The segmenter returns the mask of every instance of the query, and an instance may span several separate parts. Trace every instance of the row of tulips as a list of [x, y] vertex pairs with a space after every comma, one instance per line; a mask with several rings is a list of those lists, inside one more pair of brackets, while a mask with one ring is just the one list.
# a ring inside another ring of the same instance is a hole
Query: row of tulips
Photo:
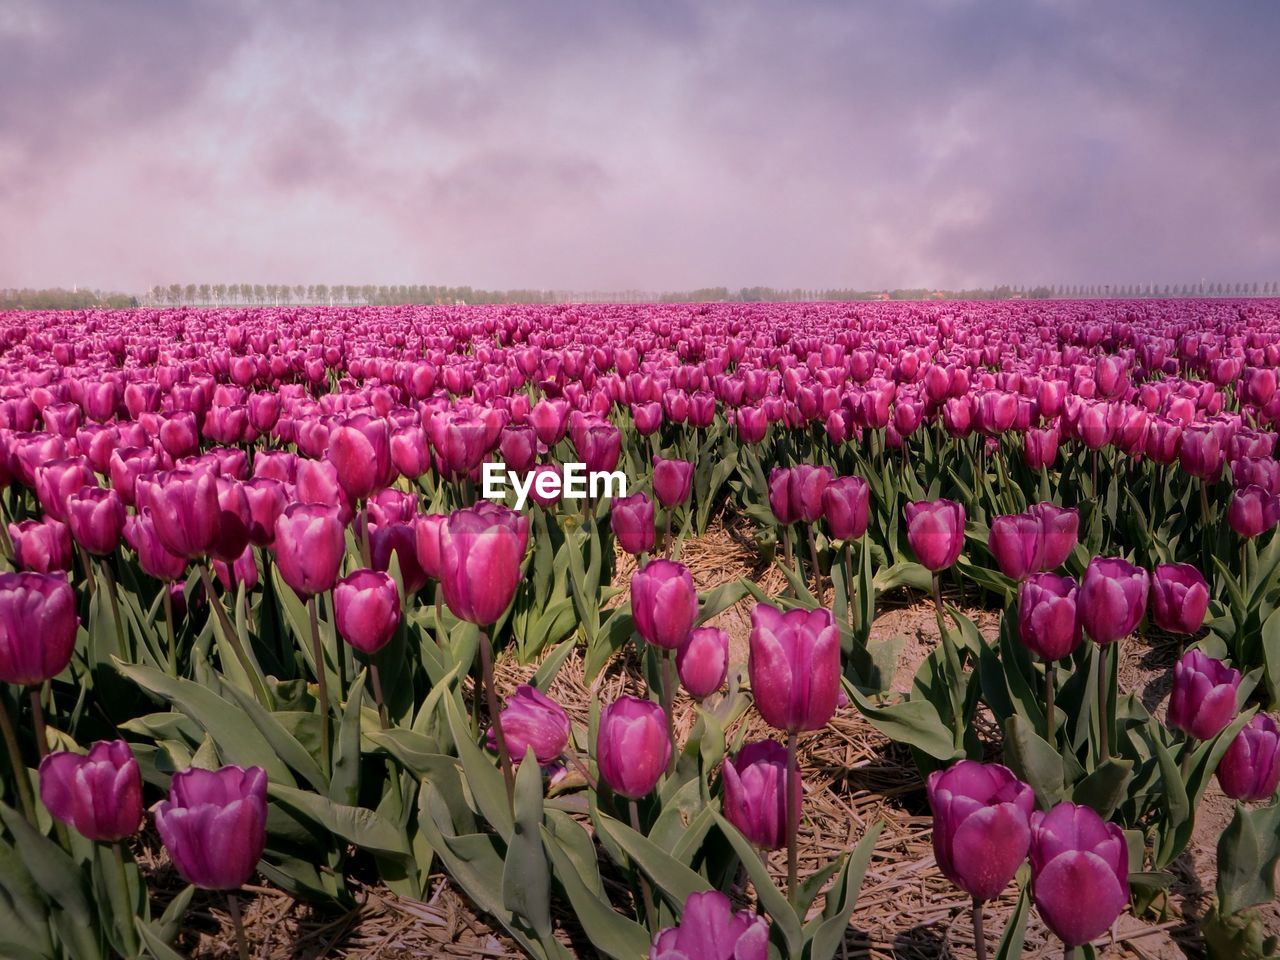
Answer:
[[[102, 908], [45, 891], [43, 934], [24, 923], [35, 956], [168, 955], [183, 898], [156, 920], [128, 848], [147, 792], [172, 863], [191, 884], [234, 891], [254, 869], [296, 895], [345, 898], [352, 849], [402, 895], [421, 896], [433, 857], [534, 956], [563, 956], [548, 903], [567, 897], [594, 948], [607, 955], [833, 956], [843, 939], [876, 834], [815, 879], [798, 876], [797, 835], [803, 807], [797, 743], [825, 727], [843, 700], [911, 750], [929, 779], [940, 868], [982, 905], [1011, 882], [970, 890], [973, 864], [1032, 862], [1024, 894], [1069, 948], [1096, 938], [1130, 902], [1139, 913], [1156, 900], [1210, 778], [1245, 803], [1275, 795], [1277, 727], [1248, 701], [1273, 693], [1280, 670], [1280, 548], [1274, 535], [1277, 314], [1263, 301], [1236, 315], [1215, 304], [1137, 305], [1123, 316], [1048, 314], [1042, 306], [919, 308], [775, 307], [764, 326], [750, 307], [455, 311], [389, 310], [87, 314], [1, 322], [0, 471], [9, 526], [0, 586], [0, 678], [27, 697], [0, 695], [17, 817], [3, 806], [7, 862], [24, 865], [11, 897], [58, 871], [112, 896]], [[684, 540], [720, 514], [752, 520], [763, 555], [780, 543], [785, 595], [756, 597], [748, 664], [731, 664], [728, 637], [708, 621], [756, 586], [742, 582], [700, 595], [679, 557]], [[940, 640], [906, 699], [882, 695], [870, 632], [877, 594], [904, 584], [933, 592]], [[593, 470], [622, 470], [646, 489], [580, 510], [535, 481], [526, 513], [474, 500], [482, 465], [492, 458], [541, 477], [576, 457]], [[1178, 664], [1166, 728], [1118, 686], [1115, 645], [1138, 629], [1149, 607], [1151, 624], [1195, 643]], [[646, 682], [576, 726], [545, 692], [576, 648], [594, 678], [619, 651], [631, 651]], [[971, 829], [951, 835], [957, 801], [938, 799], [941, 776], [963, 785], [993, 777], [1025, 800], [1026, 847]], [[1269, 807], [1241, 808], [1224, 838], [1224, 863], [1266, 862]], [[943, 599], [944, 577], [1008, 606], [1000, 639], [991, 643]], [[980, 702], [1002, 723], [1007, 776], [983, 761], [971, 718]], [[1218, 891], [1221, 936], [1259, 900], [1237, 869]], [[502, 704], [493, 659], [513, 651], [529, 680]], [[780, 737], [742, 745], [732, 731], [750, 703]], [[638, 559], [627, 602], [613, 604], [614, 543]], [[734, 914], [724, 898], [741, 868], [755, 889], [755, 912]], [[1099, 896], [1071, 917], [1082, 862]], [[601, 872], [618, 877], [634, 898], [615, 910]], [[766, 852], [787, 849], [784, 889], [774, 887]], [[677, 705], [697, 721], [678, 738]]]

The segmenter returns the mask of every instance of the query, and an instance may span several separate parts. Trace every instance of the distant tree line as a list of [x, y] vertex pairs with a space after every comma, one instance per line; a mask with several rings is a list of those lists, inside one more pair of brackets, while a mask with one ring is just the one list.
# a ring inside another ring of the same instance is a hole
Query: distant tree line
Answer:
[[41, 289], [22, 288], [0, 289], [0, 310], [67, 310], [101, 308], [121, 309], [140, 306], [138, 298], [128, 294], [80, 288], [69, 290], [59, 288]]
[[1204, 282], [1178, 284], [1113, 284], [1021, 286], [1009, 285], [969, 289], [905, 288], [882, 290], [750, 287], [732, 289], [722, 286], [659, 294], [646, 291], [488, 290], [464, 286], [423, 285], [231, 284], [181, 284], [157, 285], [141, 296], [83, 288], [0, 289], [0, 310], [66, 310], [98, 308], [119, 309], [142, 306], [203, 306], [370, 305], [545, 304], [575, 302], [623, 303], [656, 302], [724, 302], [845, 301], [957, 299], [1008, 300], [1012, 299], [1210, 297], [1280, 296], [1280, 282]]

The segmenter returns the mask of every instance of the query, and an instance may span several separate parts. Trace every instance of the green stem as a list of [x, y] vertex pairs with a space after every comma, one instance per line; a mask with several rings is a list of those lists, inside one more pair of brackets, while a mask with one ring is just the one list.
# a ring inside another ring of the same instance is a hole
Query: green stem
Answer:
[[677, 748], [675, 731], [674, 702], [677, 683], [675, 656], [674, 652], [655, 648], [660, 658], [662, 675], [660, 695], [662, 702], [662, 707], [667, 719], [667, 729], [670, 746], [670, 755], [667, 772], [668, 776], [674, 774], [677, 761]]
[[249, 657], [234, 626], [231, 622], [224, 605], [215, 590], [208, 563], [202, 563], [198, 566], [208, 602], [214, 609], [223, 633], [243, 671], [253, 685], [259, 701], [266, 707], [270, 707], [271, 701], [260, 676]]
[[1052, 744], [1056, 742], [1055, 707], [1055, 679], [1054, 674], [1055, 670], [1054, 661], [1046, 659], [1044, 662], [1045, 672], [1046, 741]]
[[318, 688], [318, 697], [320, 712], [322, 768], [328, 776], [331, 772], [330, 711], [327, 683], [327, 672], [323, 646], [320, 635], [316, 598], [312, 595], [307, 601], [312, 643], [312, 649]]
[[49, 755], [47, 728], [41, 698], [41, 689], [37, 686], [32, 686], [29, 691], [38, 756], [42, 760]]
[[117, 874], [118, 889], [113, 885], [110, 896], [114, 902], [113, 908], [120, 923], [120, 930], [127, 957], [136, 957], [139, 952], [136, 931], [134, 925], [134, 912], [129, 895], [129, 883], [121, 845], [118, 841], [111, 844], [112, 852]]
[[514, 810], [514, 772], [505, 734], [500, 721], [500, 710], [494, 678], [492, 658], [492, 639], [487, 633], [483, 633], [479, 641], [483, 686], [499, 756], [499, 760], [503, 775], [510, 807]]
[[1105, 646], [1098, 646], [1098, 699], [1100, 742], [1099, 749], [1100, 761], [1104, 763], [1110, 758], [1110, 752], [1109, 712], [1108, 707], [1109, 691], [1107, 653]]
[[178, 676], [177, 663], [178, 653], [177, 649], [176, 632], [174, 620], [172, 599], [169, 582], [165, 581], [162, 585], [164, 613], [165, 617], [168, 643], [167, 667], [169, 676], [174, 677]]
[[825, 592], [823, 587], [817, 547], [813, 524], [807, 524], [806, 528], [815, 593], [819, 604], [823, 602]]
[[798, 871], [798, 831], [800, 815], [800, 803], [797, 797], [799, 782], [799, 770], [797, 754], [797, 735], [794, 731], [788, 733], [787, 752], [786, 806], [787, 810], [786, 835], [787, 847], [787, 898], [794, 906], [796, 902]]
[[[647, 879], [643, 872], [637, 869], [637, 873], [648, 927], [651, 935], [655, 934], [658, 928], [658, 918], [653, 899], [652, 892]], [[643, 835], [636, 799], [629, 799], [629, 814], [632, 829], [638, 834]]]
[[37, 821], [33, 795], [26, 765], [22, 757], [21, 750], [7, 705], [6, 698], [0, 694], [0, 733], [3, 737], [9, 757], [23, 813], [31, 824], [35, 825]]
[[974, 896], [972, 916], [975, 945], [975, 954], [976, 960], [986, 960], [987, 952], [984, 928], [984, 906], [982, 901]]
[[116, 629], [118, 647], [122, 656], [130, 655], [131, 651], [125, 651], [125, 632], [118, 599], [118, 589], [109, 558], [103, 558], [100, 563], [101, 568], [111, 603], [113, 618]]
[[250, 960], [248, 945], [244, 930], [238, 895], [234, 892], [228, 892], [228, 904], [234, 930], [239, 960]]

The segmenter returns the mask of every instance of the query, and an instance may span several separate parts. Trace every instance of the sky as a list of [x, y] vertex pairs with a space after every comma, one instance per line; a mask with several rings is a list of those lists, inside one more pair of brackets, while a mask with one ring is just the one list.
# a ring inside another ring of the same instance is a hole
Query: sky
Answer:
[[0, 0], [0, 286], [82, 285], [134, 292], [170, 282], [429, 283], [577, 290], [682, 290], [711, 285], [809, 288], [1280, 280], [1280, 4], [1272, 0], [629, 0], [365, 0], [359, 3], [316, 0]]

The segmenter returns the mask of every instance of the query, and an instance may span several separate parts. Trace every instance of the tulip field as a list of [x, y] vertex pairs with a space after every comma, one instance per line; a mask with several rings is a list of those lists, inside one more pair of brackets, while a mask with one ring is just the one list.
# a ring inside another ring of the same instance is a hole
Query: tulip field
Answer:
[[[846, 957], [1200, 957], [1255, 960], [1280, 956], [1274, 873], [1280, 857], [1280, 460], [1280, 300], [1248, 299], [107, 310], [0, 314], [0, 950], [2, 960], [210, 957], [530, 956], [542, 960], [831, 960]], [[439, 911], [445, 892], [487, 936], [411, 948], [403, 925], [364, 938], [350, 919], [293, 945], [275, 934], [288, 916], [357, 917], [376, 898], [412, 917]], [[567, 494], [570, 468], [626, 478], [625, 496]], [[514, 479], [501, 498], [484, 498], [486, 463]], [[944, 906], [902, 919], [923, 890]]]

